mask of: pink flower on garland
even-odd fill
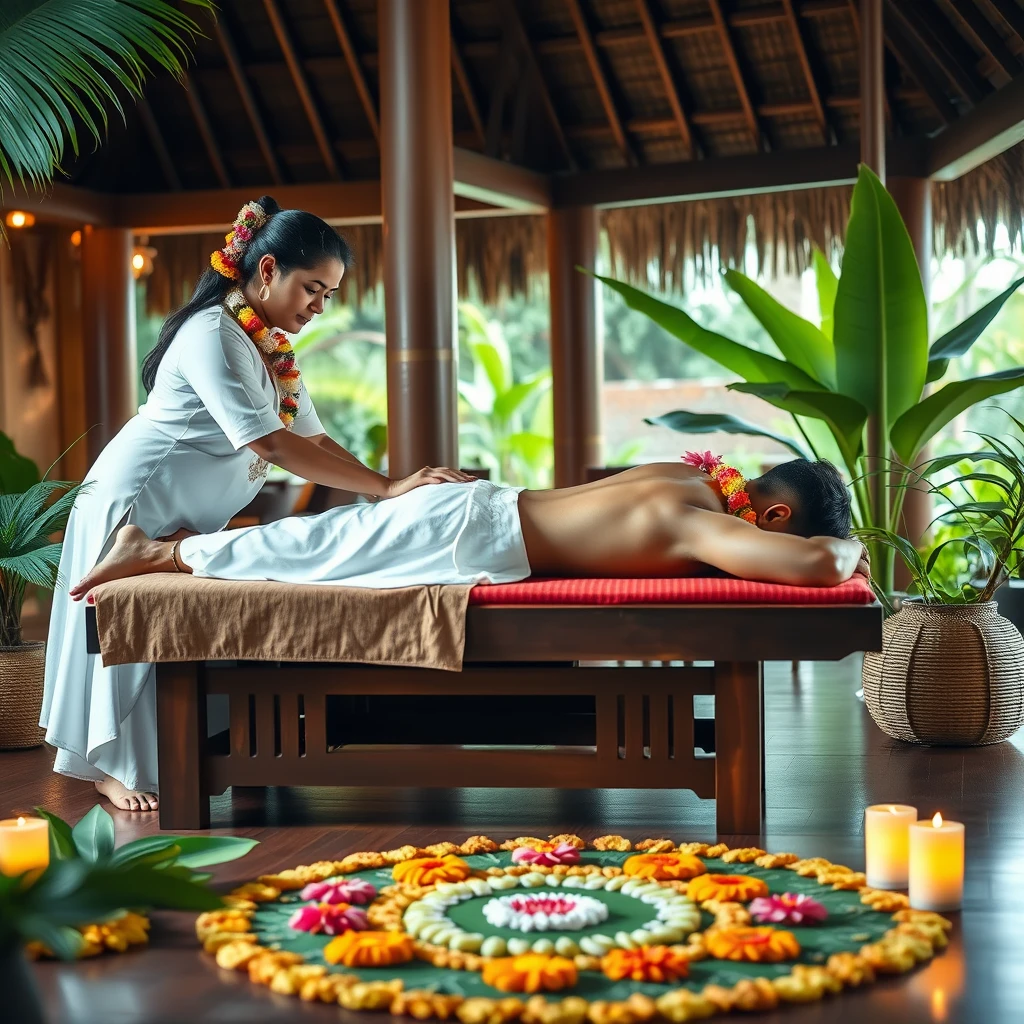
[[[807,895],[786,893],[781,895],[770,895],[766,897],[758,897],[751,901],[748,908],[753,919],[760,923],[786,923],[790,924],[817,923],[825,920],[828,916],[827,909],[820,903]]]
[[[289,926],[293,929],[316,934],[322,932],[328,935],[339,935],[349,931],[360,931],[367,930],[369,926],[366,912],[360,908],[353,907],[346,903],[331,904],[325,903],[310,903],[296,911],[289,919]]]
[[[318,882],[307,885],[301,890],[300,897],[304,900],[309,900],[329,904],[345,903],[359,905],[369,904],[377,895],[377,889],[371,884],[358,878],[335,881]]]
[[[701,470],[706,473],[710,474],[713,469],[721,464],[721,458],[715,455],[710,451],[702,452],[686,452],[682,458],[685,463]]]
[[[580,860],[580,851],[570,843],[564,842],[557,845],[550,843],[543,843],[520,847],[512,852],[512,863],[536,866],[551,866],[563,864],[577,864]]]

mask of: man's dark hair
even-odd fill
[[[829,536],[846,539],[850,536],[852,522],[850,495],[845,482],[836,467],[827,460],[811,461],[799,459],[777,465],[757,479],[758,490],[767,499],[791,502],[793,531],[805,537]]]

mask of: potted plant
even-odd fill
[[[1024,278],[1014,281],[1004,292],[929,346],[927,306],[913,246],[894,201],[874,173],[862,165],[853,194],[841,274],[837,279],[823,253],[815,252],[821,326],[813,324],[786,308],[737,270],[728,270],[724,277],[774,341],[782,358],[756,350],[704,328],[681,309],[607,276],[599,279],[624,296],[627,304],[743,380],[729,387],[761,398],[792,416],[797,435],[785,438],[732,417],[679,410],[650,421],[687,433],[724,431],[773,437],[804,457],[839,457],[853,483],[854,517],[857,527],[897,531],[906,487],[926,445],[946,423],[976,403],[1024,385],[1024,366],[976,378],[951,381],[925,395],[925,387],[944,378],[951,360],[966,353]],[[880,542],[871,541],[871,556],[877,580],[885,594],[893,591],[893,556]],[[883,474],[895,462],[902,473],[896,489],[880,485]]]
[[[23,1024],[44,1024],[45,1018],[36,985],[24,952],[27,945],[44,947],[48,954],[71,960],[82,954],[83,936],[79,927],[124,916],[126,907],[206,911],[223,907],[223,900],[207,886],[210,875],[194,869],[243,857],[256,841],[234,837],[153,835],[114,848],[114,826],[110,815],[97,805],[74,828],[41,808],[35,810],[49,821],[50,863],[36,878],[31,872],[17,876],[0,875],[0,987],[6,1019]]]
[[[912,579],[911,596],[884,622],[882,651],[866,653],[863,671],[864,702],[878,727],[897,739],[924,744],[968,746],[996,743],[1008,738],[1024,724],[1024,640],[1015,625],[999,613],[995,595],[1010,573],[1019,570],[1024,546],[1024,444],[1020,437],[999,438],[981,434],[990,448],[978,453],[949,455],[931,460],[921,468],[920,478],[943,507],[935,520],[947,531],[923,555],[906,539],[883,528],[860,529],[858,537],[895,549],[905,562]],[[887,604],[885,591],[876,584],[876,593]],[[1013,421],[1024,434],[1024,424]]]
[[[52,590],[56,584],[62,543],[52,537],[64,529],[81,486],[68,482],[40,479],[35,464],[16,453],[8,438],[0,434],[0,749],[25,748],[40,745],[44,736],[38,725],[43,696],[44,642],[24,642],[21,633],[21,616],[27,588],[31,586]]]

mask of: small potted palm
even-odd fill
[[[1016,626],[999,613],[995,594],[1011,576],[1019,574],[1024,546],[1024,440],[980,435],[988,447],[982,452],[941,456],[920,469],[920,478],[940,504],[935,542],[922,553],[904,538],[882,528],[857,531],[862,540],[889,545],[905,562],[912,579],[909,598],[884,622],[882,651],[865,654],[863,682],[866,705],[876,724],[886,733],[904,741],[935,745],[973,746],[1002,742],[1024,725],[1024,640]],[[880,600],[888,606],[885,594],[875,587]],[[1024,425],[1014,419],[1014,424],[1024,436]]]
[[[44,736],[38,726],[43,696],[44,642],[23,642],[21,630],[21,618],[27,587],[52,589],[56,584],[62,543],[52,538],[65,527],[81,485],[40,478],[34,462],[18,455],[9,439],[0,433],[0,750],[39,746]]]

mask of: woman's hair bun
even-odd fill
[[[281,208],[275,199],[268,195],[264,195],[256,201],[268,217],[281,212]]]

